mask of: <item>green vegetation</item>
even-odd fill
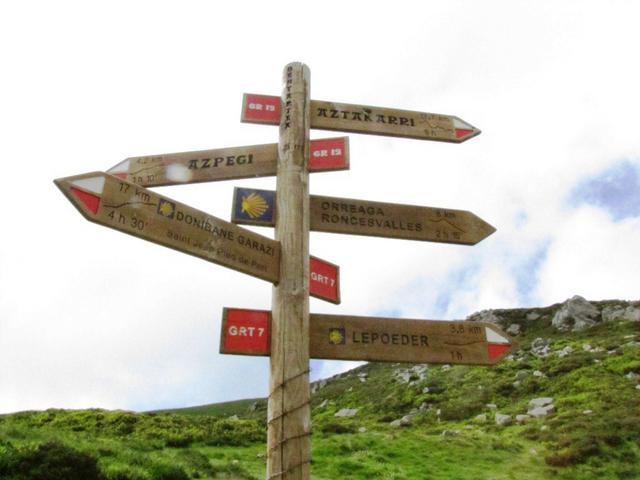
[[[220,417],[236,415],[246,415],[252,411],[256,411],[263,414],[266,412],[267,404],[266,399],[246,399],[240,400],[185,408],[179,409],[160,410],[155,413],[178,413],[182,415],[199,416],[203,415]],[[259,415],[252,415],[252,417],[259,417]],[[250,408],[255,404],[255,409]]]
[[[62,410],[48,410],[43,412],[26,412],[0,417],[0,478],[10,480],[94,480],[187,480],[191,478],[220,478],[252,479],[263,468],[256,464],[249,471],[244,465],[255,464],[257,453],[265,449],[266,435],[264,423],[253,419],[232,420],[207,416],[200,417],[150,413],[140,414],[126,412],[95,410],[66,411]]]
[[[496,310],[505,328],[514,322],[521,326],[520,351],[493,367],[439,366],[371,363],[316,385],[313,399],[312,478],[316,480],[357,479],[429,480],[639,479],[640,475],[640,378],[640,324],[626,321],[601,323],[583,332],[563,333],[551,329],[551,316],[557,306],[534,310],[541,316],[536,320],[525,320],[529,310]],[[129,480],[264,479],[266,439],[266,400],[258,399],[150,413],[96,410],[23,412],[0,417],[0,478],[8,480]],[[552,397],[554,410],[547,416],[499,426],[495,420],[497,413],[514,416],[527,413],[529,400],[539,397]],[[532,341],[539,337],[550,342],[547,356],[531,351]],[[359,409],[355,417],[334,417],[342,408]],[[406,418],[403,426],[393,426],[391,422]]]

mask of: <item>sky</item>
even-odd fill
[[[640,3],[632,1],[547,1],[293,2],[120,1],[4,2],[0,8],[0,52],[4,72],[0,77],[0,125],[2,229],[0,255],[0,413],[51,408],[161,409],[268,395],[268,359],[218,354],[222,307],[270,309],[271,286],[266,282],[86,221],[52,183],[55,178],[107,169],[131,156],[278,142],[277,127],[240,123],[242,93],[280,95],[284,65],[297,60],[310,66],[312,99],[457,115],[483,132],[462,145],[350,133],[350,171],[312,174],[311,194],[469,210],[498,229],[475,247],[311,232],[310,253],[341,266],[341,306],[310,299],[311,312],[424,319],[462,319],[481,309],[544,306],[578,295],[591,299],[638,299],[637,276],[640,266],[640,137],[637,132],[640,101],[638,56]],[[275,177],[156,188],[157,192],[228,221],[233,186],[275,189]],[[324,378],[354,366],[354,362],[312,361],[312,379]],[[312,139],[344,134],[313,130]],[[273,229],[248,227],[270,237]]]

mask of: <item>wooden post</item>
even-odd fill
[[[270,391],[268,407],[268,447],[267,480],[308,480],[310,476],[310,429],[309,344],[309,223],[308,166],[309,139],[310,73],[306,64],[292,63],[285,67],[283,74],[282,108],[278,152],[277,185],[277,213],[275,237],[281,244],[280,269],[280,283],[273,288],[271,353],[270,362]]]

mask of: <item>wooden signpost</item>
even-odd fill
[[[280,272],[282,282],[273,288],[272,307],[270,374],[267,422],[267,479],[301,480],[310,478],[311,447],[310,442],[311,428],[309,374],[309,217],[308,184],[310,71],[304,64],[293,63],[286,66],[283,73],[283,86],[281,102],[284,108],[280,124],[278,152],[277,195],[275,237],[281,244]]]
[[[310,230],[314,231],[404,239],[456,244],[473,245],[495,232],[495,228],[471,212],[444,208],[425,207],[312,195],[310,195]],[[274,210],[276,192],[264,190],[250,189],[236,187],[234,190],[232,218],[232,223],[274,227],[277,214]],[[266,206],[264,211],[253,211],[251,207],[252,201]]]
[[[461,143],[481,133],[477,128],[455,116],[378,107],[311,100],[310,115],[311,128],[327,130],[379,135],[456,143]],[[245,94],[243,100],[242,121],[248,123],[257,123],[273,125],[279,125],[281,115],[279,98],[265,95]]]
[[[310,471],[310,419],[309,358],[492,365],[516,347],[512,339],[491,323],[417,320],[309,314],[309,295],[340,304],[339,267],[309,254],[309,230],[468,245],[477,243],[496,231],[492,226],[468,211],[309,195],[309,172],[349,169],[348,138],[310,140],[310,128],[460,143],[478,135],[481,131],[456,116],[310,100],[310,70],[303,64],[293,63],[284,67],[282,97],[244,94],[241,121],[279,126],[279,143],[127,158],[105,173],[97,172],[57,179],[55,183],[85,219],[274,283],[271,310],[224,309],[220,353],[270,356],[268,419],[267,480],[309,480]],[[151,191],[147,187],[268,176],[277,176],[277,192],[235,188],[232,217],[235,223],[275,226],[275,241]]]
[[[280,244],[273,240],[158,194],[152,191],[101,172],[56,179],[55,183],[82,215],[88,220],[138,237],[274,283],[279,281]]]
[[[277,144],[258,145],[145,156],[131,157],[110,168],[107,172],[122,179],[147,187],[174,185],[269,176],[275,176],[277,172]],[[349,169],[349,154],[348,137],[310,140],[309,172],[321,172],[343,170]]]
[[[473,365],[492,365],[517,348],[517,343],[494,324],[483,322],[419,320],[315,314],[310,314],[310,357],[316,359],[454,364]],[[268,356],[270,352],[270,343],[264,340],[270,336],[271,312],[263,310],[224,308],[220,340],[220,353]]]

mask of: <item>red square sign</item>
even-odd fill
[[[267,356],[270,354],[270,325],[271,313],[268,311],[243,309],[225,308],[223,312],[220,352],[232,354]]]
[[[281,110],[280,101],[280,97],[254,94],[244,94],[242,116],[241,121],[246,122],[255,123],[280,124],[280,114]]]
[[[315,171],[349,169],[348,154],[348,137],[339,137],[337,138],[311,140],[309,150],[309,171]]]
[[[310,280],[309,284],[310,294],[314,297],[338,304],[340,303],[339,276],[339,267],[316,257],[310,256]]]

